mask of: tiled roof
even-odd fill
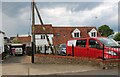
[[[35,25],[35,29],[34,27],[35,31],[35,34],[44,34],[46,32],[48,34],[54,34],[53,40],[53,44],[56,45],[64,43],[68,42],[66,41],[73,38],[72,36],[72,32],[77,28],[79,31],[80,29],[80,37],[84,38],[85,37],[89,37],[88,32],[90,32],[93,28],[97,30],[96,27],[93,26],[93,27],[84,26],[84,27],[79,26],[75,27],[52,27],[52,25],[51,24],[47,24],[43,26],[47,29],[44,31],[41,25]],[[99,32],[97,33],[98,37],[101,36]]]
[[[46,30],[44,30],[42,25],[34,25],[36,26],[32,29],[35,29],[34,32],[35,30],[35,34],[45,34],[45,33],[49,34],[53,34],[53,29],[51,24],[45,24],[44,26]]]
[[[53,27],[54,33],[54,34],[57,33],[61,33],[62,35],[65,34],[73,36],[71,34],[76,28],[80,30],[81,37],[89,37],[88,32],[90,32],[93,28],[97,30],[96,27]],[[100,35],[99,32],[98,35]]]
[[[31,42],[31,36],[26,36],[28,37],[16,37],[19,42],[24,43]]]
[[[72,35],[72,33],[76,28],[80,30],[80,37],[84,38],[85,37],[89,37],[88,32],[89,32],[94,28],[97,30],[96,27],[57,27],[53,27],[54,32],[53,30],[54,34],[54,36],[53,41],[54,45],[63,44],[61,43],[66,43],[67,41],[68,40],[73,38]],[[99,32],[98,31],[98,36],[100,36]],[[57,35],[58,34],[60,35]]]

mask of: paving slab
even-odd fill
[[[2,64],[2,75],[28,75],[28,72],[26,64],[14,63],[9,63],[7,64]]]

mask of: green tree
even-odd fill
[[[15,43],[21,43],[17,38],[17,37],[13,39],[12,42]]]
[[[118,32],[114,37],[113,39],[117,41],[120,41],[120,32]]]
[[[108,25],[103,25],[99,27],[98,30],[101,34],[103,36],[107,37],[112,34],[114,34],[114,31],[111,29],[110,28]]]

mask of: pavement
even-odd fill
[[[0,62],[0,76],[2,76],[2,64]]]
[[[95,67],[86,65],[82,65],[74,64],[76,65],[70,64],[32,64],[30,59],[32,58],[28,56],[24,56],[22,57],[15,57],[17,58],[12,57],[10,58],[12,59],[4,61],[1,68],[2,68],[2,75],[51,75],[55,74],[68,73],[83,72],[87,71],[100,70],[98,67]],[[11,60],[16,60],[14,63],[9,60]],[[20,61],[20,63],[17,62]]]
[[[97,67],[93,67],[84,65],[80,66],[82,65],[65,65],[51,64],[27,64],[23,63],[25,64],[15,63],[10,63],[8,64],[3,64],[2,67],[2,75],[45,75],[56,74],[61,73],[59,74],[63,73],[67,73],[82,72],[89,71],[98,70],[98,68]]]

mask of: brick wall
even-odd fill
[[[86,65],[97,66],[101,68],[102,68],[106,69],[104,68],[118,67],[118,62],[119,64],[120,60],[118,61],[119,60],[116,61],[112,60],[108,60],[104,61],[100,59],[85,58],[78,57],[66,56],[51,55],[36,54],[35,57],[35,63],[44,64],[73,64]]]

